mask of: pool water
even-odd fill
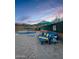
[[[25,35],[33,37],[35,37],[35,33],[37,32],[27,31],[21,31],[23,32],[19,31],[21,32],[16,32],[16,35]]]
[[[35,34],[37,32],[31,32],[27,31],[29,32],[15,32],[18,34]]]

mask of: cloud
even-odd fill
[[[62,6],[58,6],[58,7],[53,8],[45,10],[46,11],[41,11],[43,12],[34,16],[36,17],[31,16],[33,17],[29,16],[24,16],[20,17],[18,22],[21,23],[34,24],[44,20],[49,21],[53,21],[57,16],[62,17],[63,17],[63,7]]]
[[[31,20],[31,16],[21,16],[23,17],[19,17],[16,19],[16,23],[22,23],[20,24],[24,23],[27,23],[29,19],[30,20]]]
[[[29,16],[24,16],[20,17],[19,21],[22,21],[27,20],[32,18]]]
[[[51,21],[53,20],[57,17],[63,17],[63,7],[61,6],[59,7],[58,7],[45,11],[46,13],[40,18],[44,20]],[[48,15],[47,16],[47,14],[48,14]]]

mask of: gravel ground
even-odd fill
[[[15,59],[63,59],[63,44],[62,43],[52,44],[51,45],[47,44],[41,45],[39,41],[38,39],[37,41],[37,37],[38,33],[34,34],[36,35],[15,35]]]

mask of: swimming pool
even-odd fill
[[[15,35],[24,35],[28,36],[35,37],[35,33],[37,32],[31,31],[19,31],[15,33],[17,34]]]
[[[20,31],[16,32],[16,34],[35,34],[37,32],[31,31]]]

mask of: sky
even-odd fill
[[[45,20],[46,21],[53,21],[57,16],[62,18],[63,16],[63,0],[15,0],[15,22],[18,23],[24,23],[28,24],[26,23],[31,24],[35,24]]]

